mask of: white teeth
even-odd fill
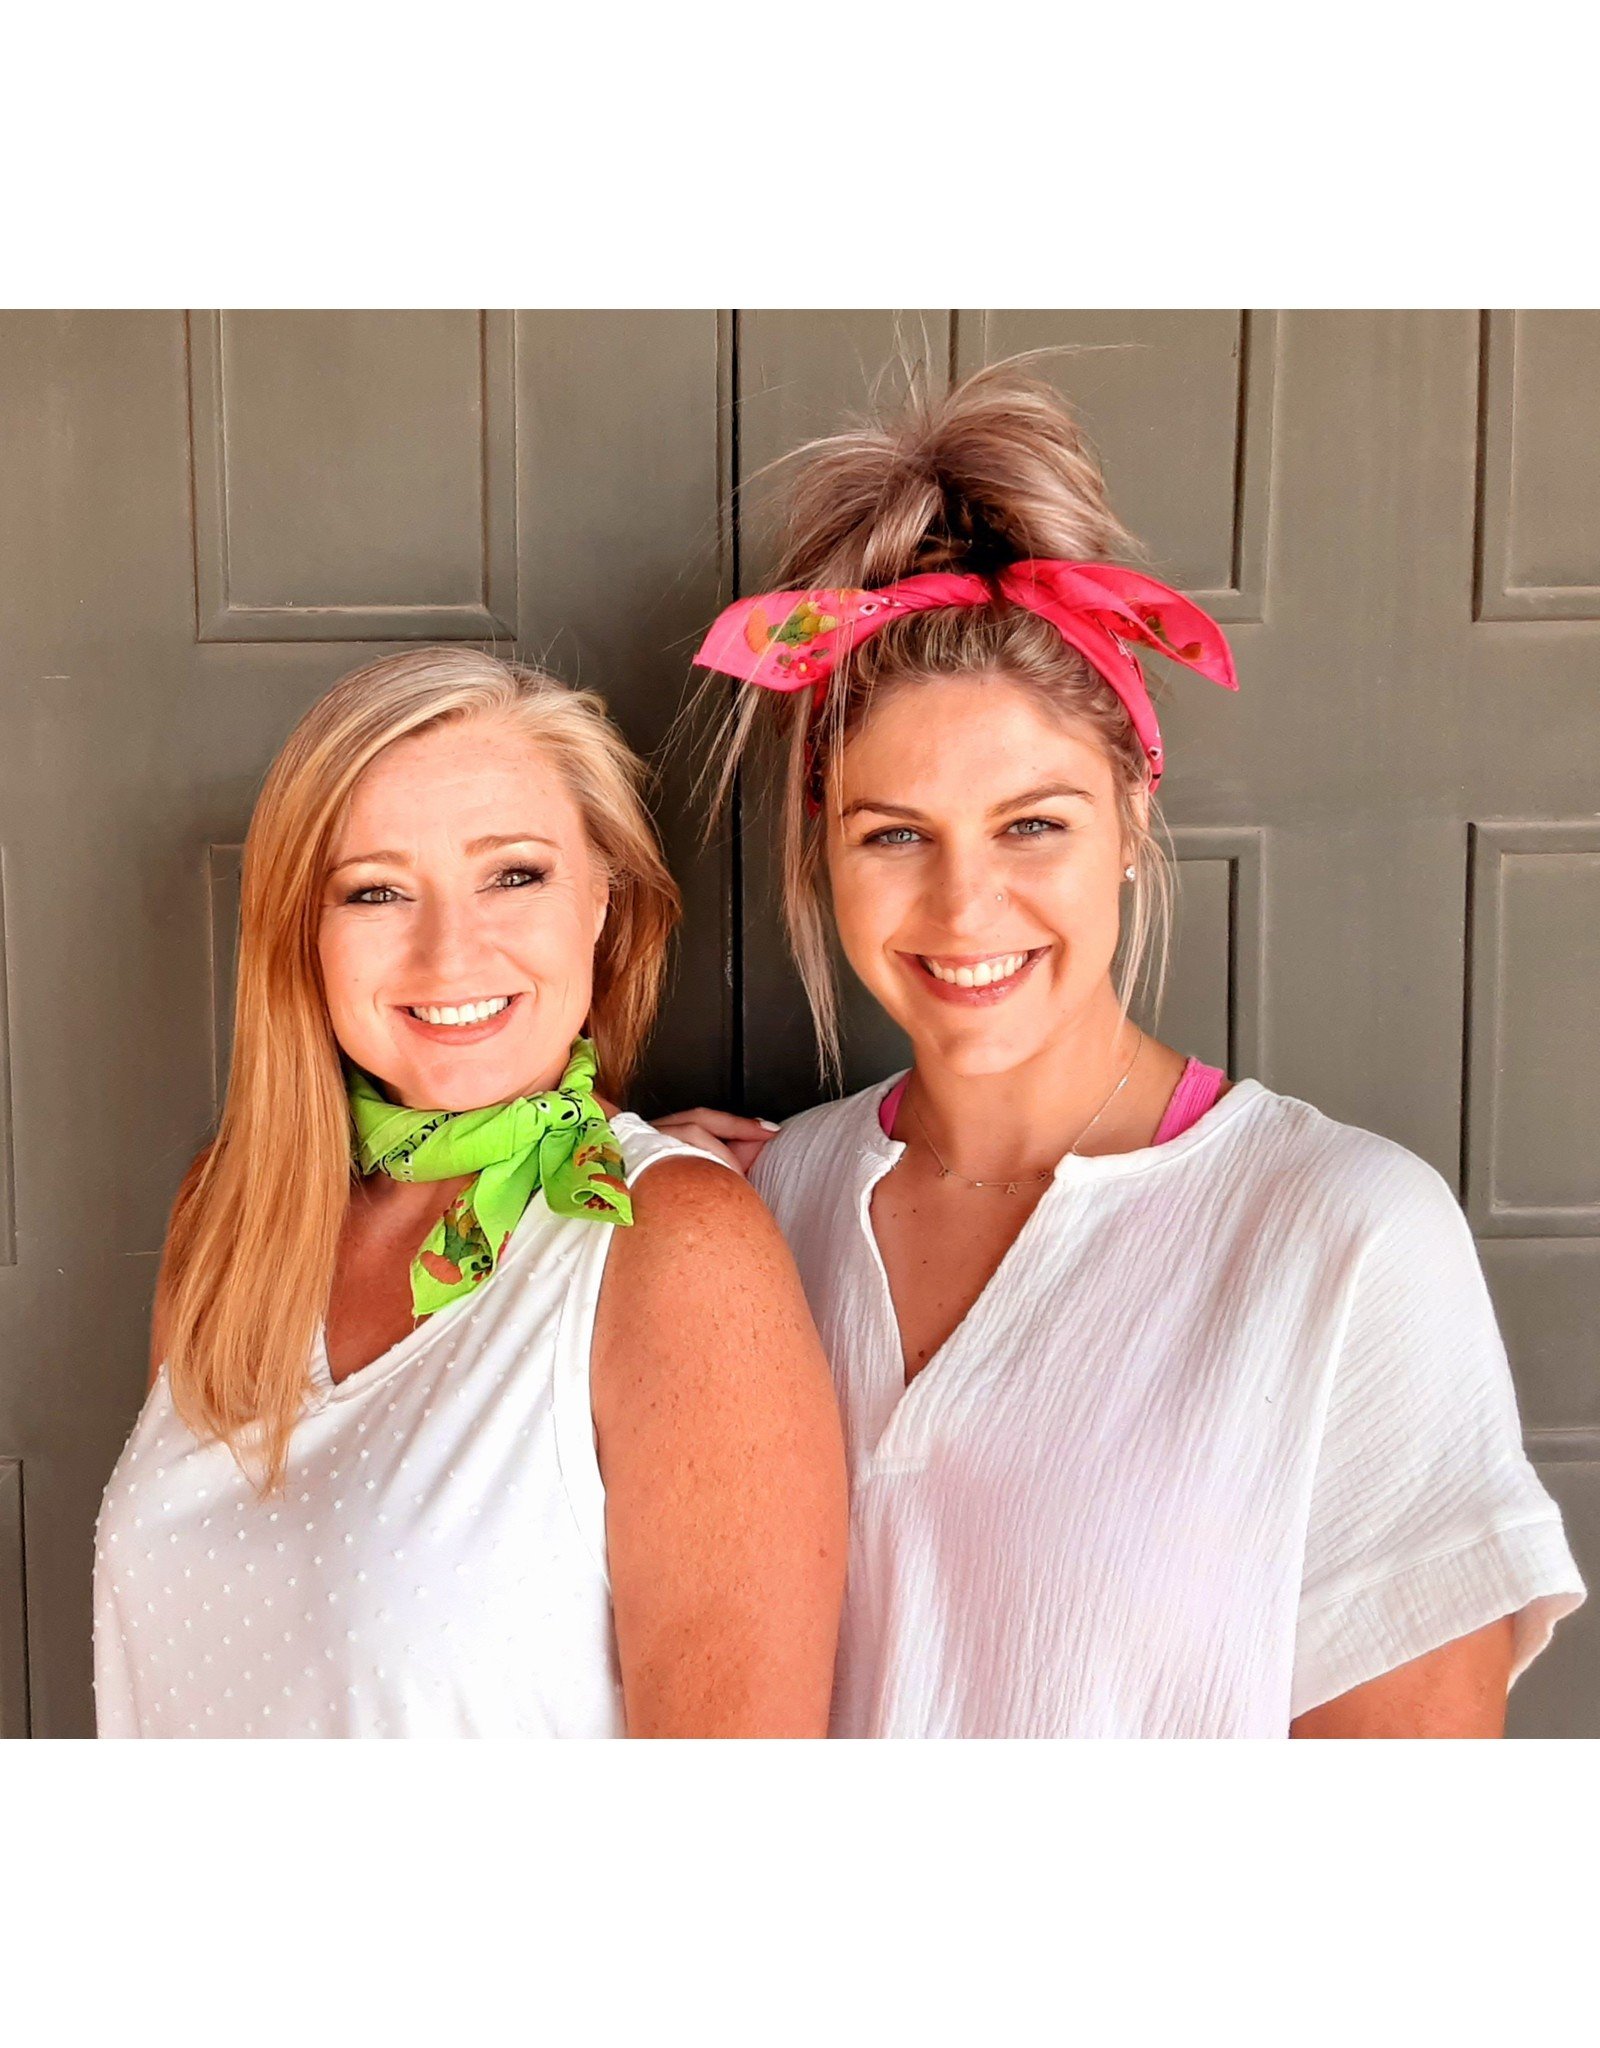
[[[1005,980],[1019,972],[1029,957],[1027,953],[1014,953],[989,959],[972,966],[950,968],[922,955],[922,963],[934,977],[945,983],[965,988],[986,987]]]
[[[509,1005],[510,997],[499,997],[459,1006],[411,1006],[410,1013],[429,1024],[464,1025],[482,1021],[496,1014]]]

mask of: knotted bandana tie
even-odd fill
[[[1152,578],[1108,564],[1033,558],[1013,563],[992,580],[969,573],[932,572],[914,575],[876,590],[826,589],[777,592],[739,600],[718,616],[695,657],[698,665],[780,693],[811,689],[814,717],[825,702],[829,680],[841,655],[898,618],[928,610],[987,606],[999,597],[1045,618],[1098,672],[1124,705],[1150,764],[1151,787],[1158,785],[1165,762],[1160,730],[1134,646],[1146,646],[1231,690],[1238,687],[1230,650],[1218,625],[1186,596]]]
[[[620,1146],[592,1091],[597,1066],[592,1044],[579,1037],[560,1081],[551,1091],[480,1109],[454,1112],[417,1110],[391,1103],[364,1072],[352,1070],[348,1089],[358,1163],[364,1175],[379,1171],[408,1184],[444,1180],[470,1173],[477,1176],[449,1207],[425,1240],[410,1270],[414,1316],[419,1320],[476,1289],[494,1270],[535,1192],[541,1189],[553,1214],[629,1226],[633,1219]]]

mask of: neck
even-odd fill
[[[1148,1143],[1183,1064],[1181,1056],[1145,1037],[1121,1015],[1108,983],[1104,999],[1029,1059],[998,1073],[971,1074],[954,1071],[933,1048],[917,1047],[912,1078],[897,1129],[898,1137],[918,1136],[917,1117],[939,1158],[955,1173],[970,1179],[1048,1170],[1081,1139],[1086,1153],[1129,1150]],[[1132,1064],[1130,1080],[1113,1098],[1112,1091]]]

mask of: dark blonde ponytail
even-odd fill
[[[1029,556],[1098,561],[1141,552],[1109,507],[1100,467],[1072,414],[1052,389],[1006,362],[978,371],[949,393],[934,395],[914,386],[898,416],[863,424],[808,445],[790,459],[801,464],[788,494],[778,586],[869,587],[934,569],[988,575]]]

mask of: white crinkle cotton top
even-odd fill
[[[471,1295],[436,1313],[380,1357],[335,1386],[319,1340],[306,1413],[294,1432],[285,1494],[261,1500],[224,1444],[202,1444],[174,1412],[164,1371],[156,1380],[105,1492],[95,1540],[96,1721],[100,1736],[623,1736],[625,1728],[606,1567],[604,1497],[592,1426],[588,1369],[596,1309],[614,1226],[553,1215],[536,1193],[492,1276]],[[625,1113],[612,1119],[630,1183],[659,1158],[703,1155]]]
[[[973,1310],[907,1389],[888,1283],[869,1222],[871,1191],[905,1149],[878,1126],[886,1083],[792,1119],[765,1151],[753,1177],[789,1240],[836,1377],[852,1469],[852,1555],[832,1727],[845,1736],[1284,1737],[1293,1716],[1511,1612],[1519,1673],[1584,1595],[1555,1507],[1524,1455],[1507,1362],[1467,1224],[1442,1178],[1405,1149],[1245,1079],[1171,1142],[1122,1155],[1067,1157]]]

